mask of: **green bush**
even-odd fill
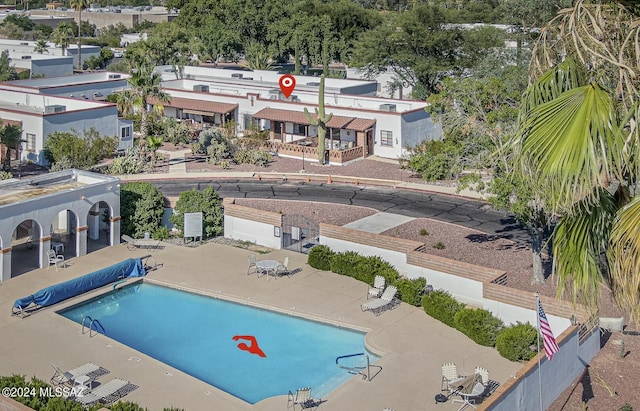
[[[503,357],[511,361],[528,361],[537,353],[531,350],[531,346],[537,343],[537,329],[528,323],[517,322],[517,323],[504,328],[496,338],[496,349]]]
[[[483,309],[472,309],[464,308],[456,313],[454,317],[455,328],[462,332],[478,344],[485,346],[491,347],[495,346],[497,336],[504,327],[503,322],[488,311]]]
[[[331,271],[335,273],[347,276],[354,277],[356,276],[356,271],[358,263],[359,264],[362,257],[357,252],[351,251],[335,253],[331,261]]]
[[[454,318],[457,312],[465,308],[465,304],[460,303],[447,292],[439,290],[437,291],[433,291],[423,297],[422,301],[422,305],[426,313],[436,319],[450,326],[455,328]]]
[[[12,173],[5,171],[0,171],[0,180],[4,180],[13,178],[13,177]]]
[[[146,409],[134,403],[126,401],[120,401],[108,407],[109,411],[146,411]]]
[[[170,220],[178,230],[182,231],[184,228],[184,213],[192,213],[203,212],[203,237],[208,238],[223,234],[223,223],[224,217],[223,212],[222,201],[213,187],[209,186],[201,192],[195,189],[187,191],[181,193],[175,206],[174,213],[170,216]]]
[[[328,247],[323,245],[315,245],[310,251],[308,257],[308,264],[312,267],[321,270],[327,271],[331,269],[331,260],[334,256],[334,252]]]
[[[421,277],[415,279],[399,279],[392,283],[397,287],[399,296],[398,296],[402,301],[415,306],[420,306],[422,298],[426,285],[426,279]]]
[[[164,212],[164,197],[160,191],[150,183],[146,182],[134,182],[123,184],[121,188],[121,230],[122,234],[130,235],[135,238],[142,238],[145,232],[155,233],[162,223]]]
[[[152,237],[153,238],[157,240],[164,240],[169,238],[170,236],[170,231],[167,226],[162,226],[153,232]]]

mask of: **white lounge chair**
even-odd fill
[[[479,375],[481,378],[481,383],[485,386],[489,384],[489,371],[485,368],[477,366],[475,369],[475,374]]]
[[[397,293],[397,289],[394,285],[389,285],[382,294],[380,298],[373,299],[370,301],[361,305],[362,311],[370,311],[377,315],[381,314],[384,311],[392,307],[394,303],[395,294]]]
[[[82,375],[86,375],[90,381],[94,381],[100,377],[110,372],[110,371],[91,362],[64,372],[60,368],[53,364],[50,365],[54,368],[54,374],[50,380],[50,383],[54,385],[67,384],[71,385],[74,383],[74,379]]]
[[[288,399],[287,408],[294,407],[294,411],[296,405],[300,405],[302,409],[309,408],[316,406],[316,400],[311,397],[311,388],[307,387],[297,389],[295,394],[290,391],[288,393]]]
[[[83,395],[75,397],[75,400],[85,406],[89,406],[98,403],[105,405],[109,404],[123,397],[138,387],[132,384],[128,381],[116,378],[95,388],[88,392],[83,393]]]
[[[47,252],[48,260],[48,265],[47,270],[53,265],[55,266],[56,270],[57,272],[58,270],[59,264],[62,264],[63,269],[64,268],[66,267],[64,257],[63,255],[58,255],[54,250],[50,250]]]
[[[122,240],[126,243],[128,250],[141,249],[156,249],[160,247],[160,241],[151,239],[135,239],[125,234],[121,236]]]
[[[382,276],[376,275],[378,276],[375,276],[373,287],[369,288],[367,298],[368,299],[371,297],[375,298],[379,298],[383,292],[385,288],[386,282],[385,278]]]

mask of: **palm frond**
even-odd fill
[[[593,311],[597,310],[602,283],[607,282],[601,257],[609,238],[611,224],[615,216],[616,208],[613,196],[605,190],[597,189],[599,193],[592,197],[599,198],[598,202],[584,200],[576,204],[572,213],[563,217],[558,224],[554,232],[553,246],[554,258],[554,270],[558,275],[559,279],[558,288],[558,297],[562,296],[568,288],[574,303],[581,303]]]
[[[632,318],[636,323],[640,323],[640,196],[636,196],[630,203],[618,212],[614,221],[608,253],[610,264],[610,275],[616,301],[621,308],[630,312]]]

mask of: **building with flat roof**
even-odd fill
[[[318,129],[304,115],[305,107],[313,114],[318,105],[319,78],[310,76],[296,76],[296,87],[292,95],[285,97],[279,87],[278,80],[282,75],[272,71],[251,71],[219,69],[202,67],[184,67],[183,78],[178,79],[173,67],[163,66],[156,69],[163,75],[163,89],[172,96],[171,102],[163,104],[165,115],[189,122],[197,128],[222,126],[232,121],[236,124],[239,134],[256,127],[269,132],[269,145],[282,156],[305,157],[313,160],[318,158],[317,145]],[[374,154],[385,158],[397,158],[403,155],[408,147],[417,145],[424,140],[442,138],[442,130],[438,124],[434,124],[426,111],[427,103],[421,101],[390,99],[375,97],[377,83],[371,81],[327,78],[325,84],[325,111],[334,115],[328,123],[328,152],[324,154],[331,164],[342,164]],[[152,106],[157,102],[149,101]]]
[[[128,28],[132,28],[141,23],[147,21],[154,23],[160,23],[174,20],[178,15],[178,13],[169,11],[164,7],[149,7],[114,6],[112,7],[100,8],[90,7],[82,12],[82,16],[83,20],[95,25],[98,29],[105,28],[111,25],[123,24]],[[59,7],[53,10],[29,10],[30,16],[44,16],[48,18],[55,17],[67,18],[70,17],[77,21],[77,12],[73,9],[68,9],[63,7]]]
[[[131,77],[129,74],[101,71],[96,72],[87,72],[70,76],[66,76],[42,78],[36,78],[25,80],[18,80],[0,83],[0,88],[10,90],[21,91],[65,97],[69,97],[88,100],[104,101],[106,97],[114,92],[128,88],[128,83],[127,79]]]
[[[61,47],[57,46],[51,42],[47,42],[47,52],[41,54],[33,52],[36,46],[36,41],[0,39],[0,50],[7,50],[12,61],[18,68],[22,60],[34,60],[30,63],[26,62],[23,64],[31,64],[38,72],[36,73],[32,71],[32,74],[40,74],[49,77],[67,75],[73,74],[73,68],[77,68],[78,52],[78,48],[77,44],[69,45],[64,54]],[[98,57],[102,47],[90,45],[82,45],[82,62],[93,56]]]

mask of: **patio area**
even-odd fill
[[[440,392],[442,363],[455,362],[461,374],[472,374],[476,365],[488,368],[491,379],[503,383],[521,367],[501,357],[494,349],[478,346],[461,333],[427,316],[422,309],[403,304],[378,316],[360,310],[360,305],[366,301],[368,285],[346,277],[314,269],[306,264],[306,255],[284,251],[273,251],[257,258],[282,261],[289,256],[289,269],[295,272],[291,277],[273,278],[247,274],[249,250],[219,244],[210,243],[196,248],[189,248],[170,245],[151,253],[161,268],[148,274],[148,280],[155,282],[335,324],[369,331],[366,340],[368,347],[382,357],[376,364],[383,369],[371,382],[356,376],[324,398],[319,410],[343,410],[347,409],[380,410],[387,407],[400,411],[416,410],[455,411],[461,406],[450,402],[436,405],[433,397]],[[80,326],[58,315],[55,311],[109,290],[110,286],[64,302],[22,319],[10,315],[13,302],[46,286],[85,274],[131,257],[147,255],[149,250],[130,251],[123,245],[101,249],[86,256],[71,258],[66,269],[59,271],[38,269],[0,283],[0,330],[4,347],[0,354],[0,375],[23,374],[48,381],[53,373],[50,363],[68,369],[91,361],[110,370],[110,377],[132,381],[140,387],[124,398],[154,410],[174,406],[190,410],[216,409],[235,410],[281,410],[286,408],[287,393],[250,405],[216,388],[102,335],[92,337],[80,333]]]

